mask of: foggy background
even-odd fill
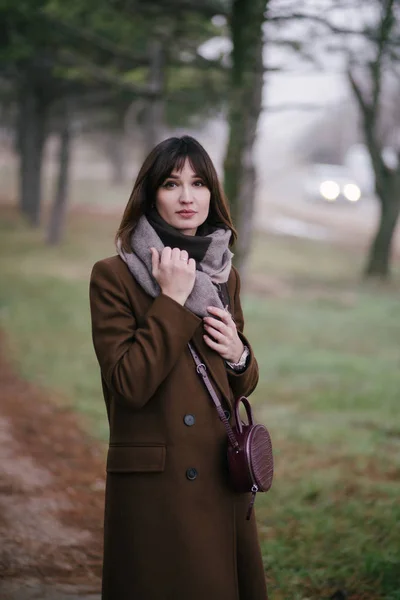
[[[400,5],[398,0],[204,0],[91,1],[38,0],[17,3],[6,0],[0,9],[0,457],[0,598],[6,600],[99,600],[101,569],[105,468],[108,428],[98,369],[91,341],[88,286],[93,263],[115,253],[114,236],[140,166],[153,145],[171,135],[193,134],[211,155],[225,188],[239,238],[234,257],[241,274],[246,330],[260,365],[260,383],[251,398],[258,419],[268,426],[273,441],[276,472],[272,490],[256,499],[257,518],[270,598],[274,600],[338,599],[365,600],[400,600],[400,426],[399,422],[400,356],[400,240],[398,222],[400,207]]]

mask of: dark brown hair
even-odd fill
[[[224,227],[231,230],[230,246],[236,242],[237,234],[231,219],[227,201],[218,178],[215,168],[208,154],[199,142],[192,137],[187,135],[182,137],[171,137],[158,144],[150,153],[145,160],[139,172],[116,235],[116,241],[119,237],[123,249],[130,253],[130,241],[131,235],[140,217],[150,211],[155,201],[157,190],[171,174],[174,169],[180,171],[183,167],[185,160],[188,159],[195,173],[204,183],[211,192],[209,213],[206,222],[217,227]]]

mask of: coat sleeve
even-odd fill
[[[252,393],[257,385],[259,377],[258,365],[251,346],[244,334],[244,320],[240,297],[240,277],[238,271],[233,267],[236,278],[236,284],[234,296],[234,312],[233,316],[236,324],[239,336],[243,343],[249,348],[250,354],[247,366],[245,370],[240,372],[236,372],[228,367],[227,372],[230,386],[236,398],[243,395],[247,396]]]
[[[201,319],[166,295],[161,294],[156,298],[139,326],[131,308],[124,285],[118,274],[104,260],[94,264],[90,282],[90,302],[93,344],[103,377],[112,394],[119,400],[129,404],[132,408],[139,409],[153,396],[158,387],[170,372],[200,323]]]

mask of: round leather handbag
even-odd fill
[[[236,443],[228,436],[230,443],[228,447],[228,464],[231,482],[235,490],[239,492],[252,492],[252,499],[250,504],[247,518],[250,518],[251,511],[254,504],[256,492],[267,492],[272,484],[274,468],[271,437],[265,425],[254,423],[252,409],[248,399],[243,396],[235,400],[235,410],[236,426],[232,430]],[[248,424],[242,422],[240,415],[240,407],[242,403],[246,409]]]
[[[187,344],[195,362],[197,372],[202,379],[217,409],[220,419],[224,423],[229,440],[227,452],[228,465],[231,484],[234,490],[238,492],[251,492],[252,494],[246,518],[250,519],[257,492],[265,492],[269,490],[272,484],[274,469],[272,446],[271,438],[267,429],[264,425],[254,423],[252,410],[249,400],[244,396],[236,399],[234,407],[236,425],[231,427],[218,397],[208,376],[206,367],[199,357],[192,344]],[[247,424],[242,421],[240,415],[240,404],[244,405],[248,420]]]

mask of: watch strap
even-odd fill
[[[228,366],[234,370],[243,370],[246,365],[247,359],[250,353],[248,346],[244,346],[244,349],[242,354],[238,362],[237,363],[233,363],[228,361],[225,361]]]

